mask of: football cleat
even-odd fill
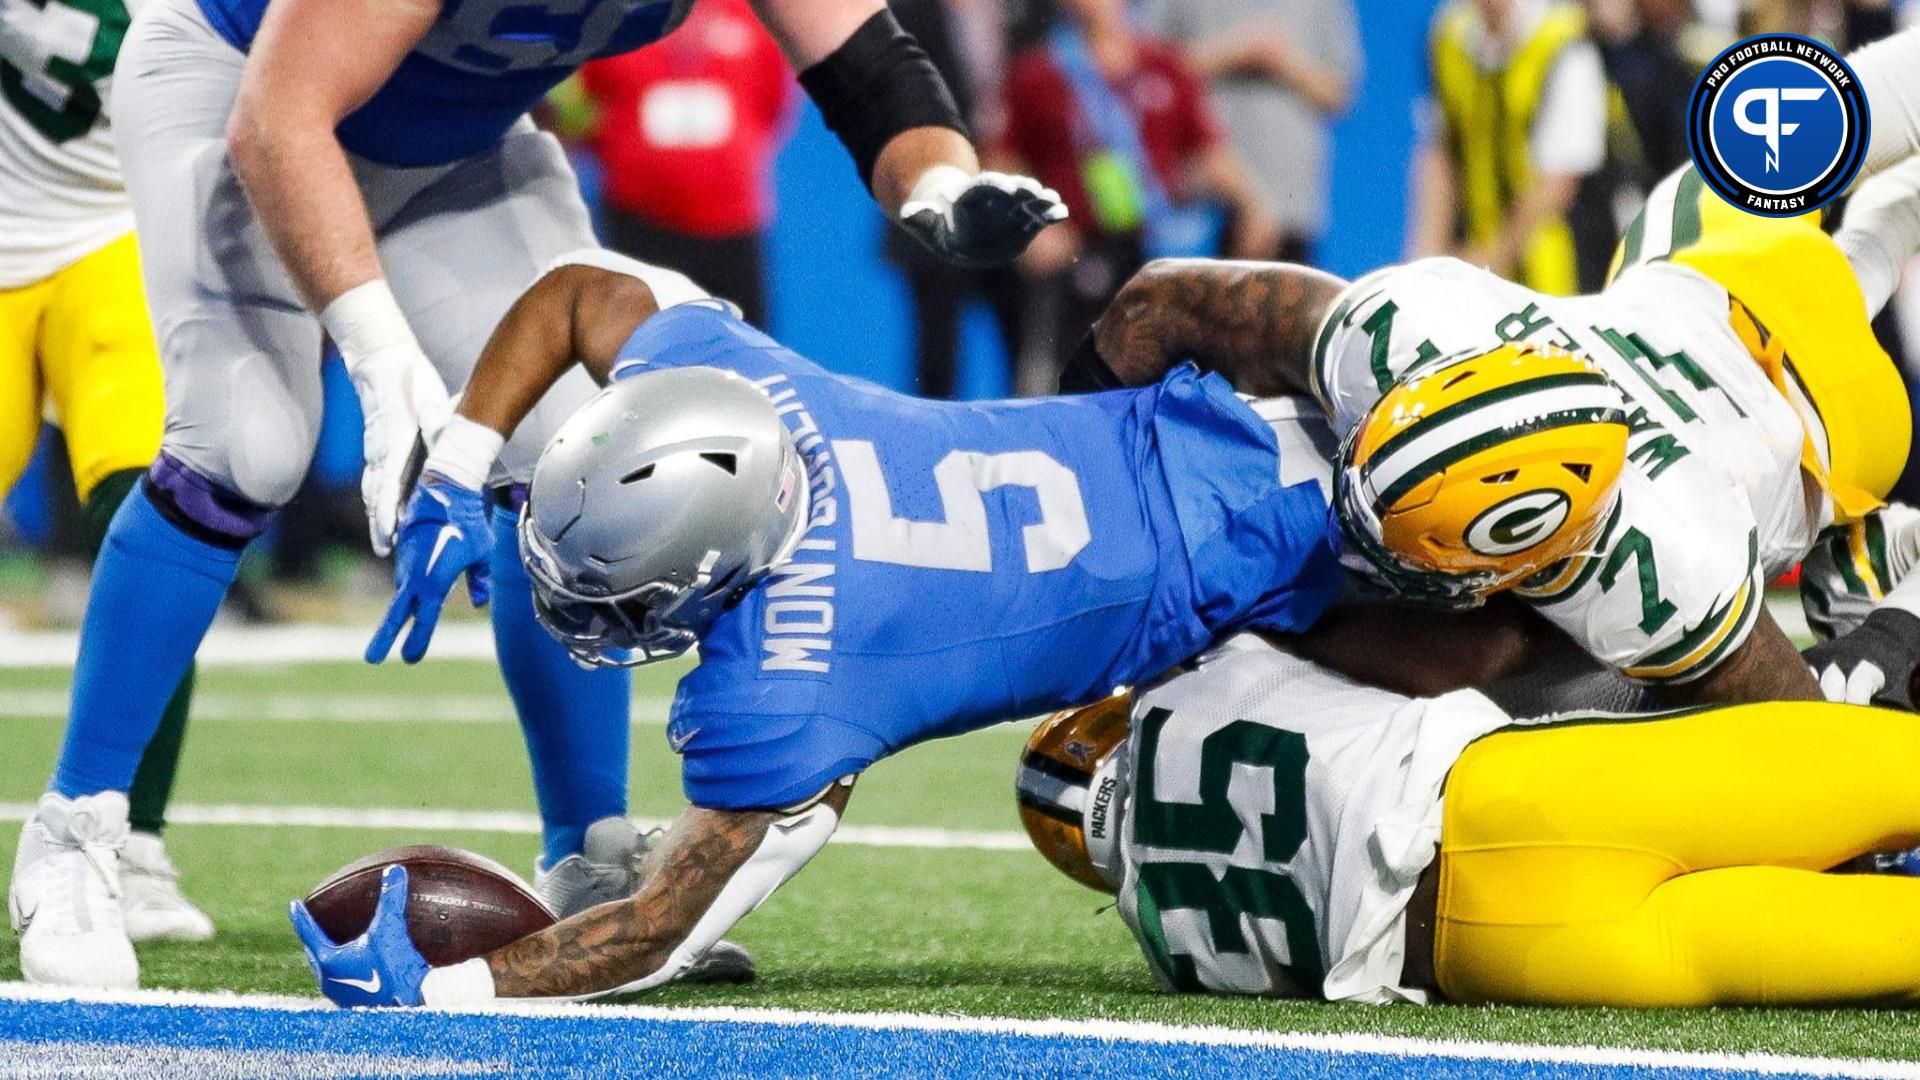
[[[179,872],[167,856],[161,837],[157,834],[135,831],[130,833],[121,853],[120,867],[122,911],[128,936],[134,942],[165,940],[195,942],[211,940],[216,929],[210,917],[184,896],[179,886]]]
[[[567,856],[549,869],[543,859],[536,862],[534,890],[562,920],[599,904],[631,897],[644,879],[646,858],[665,833],[657,829],[644,834],[625,817],[607,817],[593,823],[585,832],[581,853]],[[751,955],[740,946],[724,940],[716,943],[680,976],[681,980],[698,983],[741,983],[753,980],[756,968]]]
[[[1413,598],[1465,607],[1594,546],[1615,504],[1618,482],[1625,465],[1628,433],[1624,396],[1592,362],[1557,347],[1515,342],[1480,353],[1442,357],[1410,371],[1387,390],[1349,434],[1342,449],[1335,504],[1341,525],[1352,546],[1388,585]]]
[[[1053,714],[1039,724],[1023,752],[1016,779],[1019,816],[1037,850],[1056,868],[1083,885],[1108,894],[1118,892],[1122,869],[1119,854],[1120,813],[1126,782],[1121,773],[1125,755],[1116,751],[1123,746],[1130,728],[1131,695],[1124,690],[1096,704]]]
[[[128,801],[122,793],[106,792],[70,799],[51,793],[44,794],[20,834],[9,895],[10,922],[20,937],[20,966],[26,982],[52,985],[130,989],[138,986],[138,963],[125,926],[121,903],[120,851],[128,835]]]

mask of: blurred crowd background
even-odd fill
[[[1298,260],[1349,276],[1410,256],[1455,253],[1547,293],[1597,289],[1614,244],[1651,183],[1686,160],[1685,103],[1703,61],[1739,35],[1785,29],[1851,48],[1920,15],[1920,0],[934,0],[893,0],[892,8],[946,76],[993,167],[1033,174],[1065,196],[1072,220],[1043,234],[1016,268],[968,273],[936,262],[878,217],[849,164],[742,0],[698,0],[688,24],[658,46],[593,64],[549,101],[542,121],[569,144],[607,246],[685,271],[794,348],[838,369],[927,396],[968,398],[1051,392],[1061,365],[1113,291],[1146,259],[1167,254]],[[360,416],[343,372],[330,362],[327,425],[307,488],[251,557],[228,617],[259,620],[338,616],[340,605],[380,603],[387,571],[368,557],[358,495]],[[58,431],[47,429],[34,467],[0,512],[0,619],[27,626],[73,623],[84,602],[86,576]],[[1896,304],[1882,329],[1890,348],[1909,351]],[[1920,331],[1920,306],[1904,322]]]

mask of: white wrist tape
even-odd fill
[[[436,473],[469,490],[478,491],[483,489],[505,441],[503,434],[457,413],[440,432],[423,467],[423,471]]]
[[[974,175],[957,166],[943,163],[929,167],[918,177],[903,208],[923,203],[943,213],[974,183]]]
[[[431,968],[421,984],[423,1005],[438,1008],[460,1008],[483,1004],[496,1000],[495,984],[487,961],[483,958],[474,958],[455,965]]]
[[[419,352],[419,344],[385,280],[376,278],[346,291],[334,299],[321,313],[320,318],[328,334],[339,349],[350,373],[369,359],[389,350],[404,348]]]

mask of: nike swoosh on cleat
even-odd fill
[[[464,539],[464,533],[458,526],[451,524],[443,525],[436,539],[426,571],[428,575],[432,574],[448,543],[454,539]]]
[[[338,983],[361,990],[367,993],[377,993],[381,988],[381,978],[379,972],[375,971],[371,979],[354,979],[335,977],[329,977],[328,981]]]

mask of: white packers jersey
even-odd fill
[[[1510,722],[1508,716],[1474,690],[1419,701],[1354,683],[1249,635],[1239,635],[1210,652],[1197,666],[1138,696],[1126,751],[1121,832],[1123,874],[1118,906],[1164,988],[1175,991],[1294,996],[1376,1003],[1425,998],[1400,984],[1405,947],[1405,908],[1420,875],[1434,858],[1440,831],[1440,795],[1448,769],[1469,742]]]
[[[132,215],[116,161],[108,115],[111,71],[130,17],[121,0],[0,0],[0,288],[21,287],[44,279],[133,229]]]
[[[1810,503],[1799,460],[1807,431],[1823,436],[1771,382],[1731,328],[1727,291],[1698,272],[1666,262],[1633,267],[1601,294],[1567,298],[1542,295],[1452,258],[1432,258],[1386,269],[1362,278],[1342,293],[1317,336],[1313,367],[1314,388],[1344,437],[1399,375],[1425,360],[1519,340],[1557,345],[1593,361],[1628,398],[1628,467],[1596,551],[1546,569],[1517,590],[1597,657],[1648,683],[1685,681],[1703,674],[1744,641],[1760,610],[1765,578],[1788,568],[1809,549],[1831,512],[1817,494]]]

